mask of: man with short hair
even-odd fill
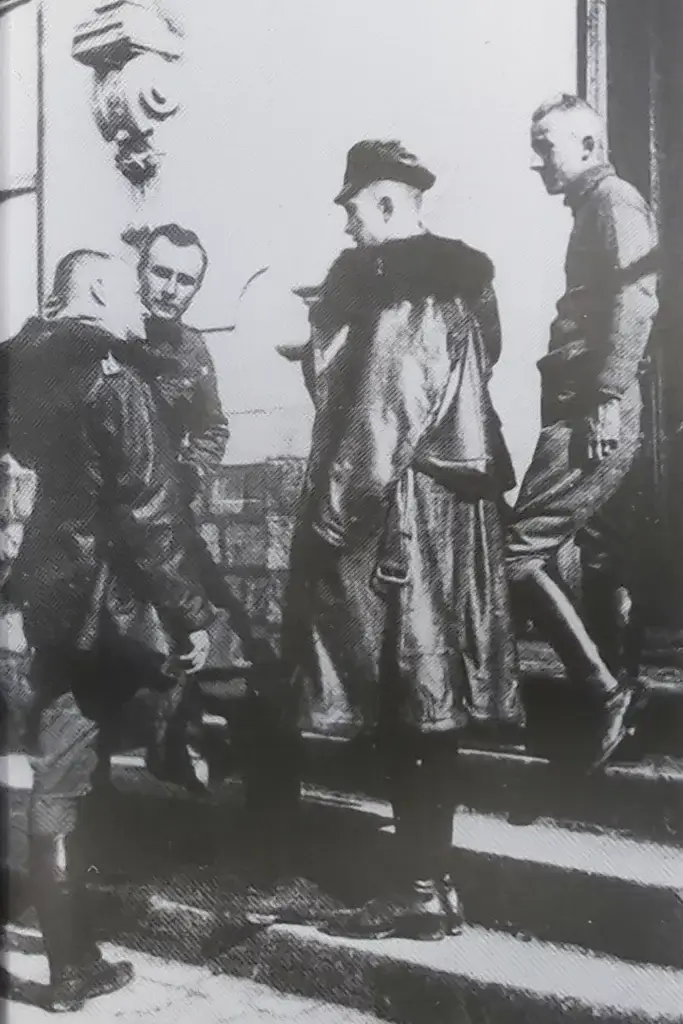
[[[283,653],[293,684],[280,693],[282,730],[271,742],[271,824],[295,809],[296,730],[345,740],[364,738],[376,743],[390,788],[395,821],[398,882],[395,898],[374,900],[355,911],[332,916],[327,927],[336,933],[374,938],[392,935],[434,940],[461,928],[462,911],[448,872],[458,781],[458,733],[471,721],[506,726],[520,720],[498,501],[513,481],[509,458],[487,387],[501,342],[490,259],[460,241],[431,235],[422,223],[421,200],[436,176],[397,141],[365,140],[350,149],[343,188],[335,200],[347,213],[347,231],[356,246],[340,254],[311,304],[312,348],[310,384],[315,406],[312,444],[301,511],[292,548],[291,575],[283,627]],[[262,908],[292,920],[284,889]],[[287,841],[286,816],[280,840]]]
[[[208,264],[208,255],[196,233],[173,224],[156,226],[140,239],[138,270],[142,301],[146,311],[146,350],[161,359],[155,382],[164,419],[178,450],[180,465],[189,496],[194,497],[201,484],[217,471],[223,459],[229,434],[228,424],[221,406],[213,361],[201,333],[183,322],[183,317],[202,285]]]
[[[131,964],[105,962],[95,941],[85,895],[85,864],[77,833],[82,798],[89,792],[100,729],[140,687],[172,685],[176,673],[200,669],[209,649],[207,629],[215,614],[200,584],[187,573],[187,552],[178,527],[182,520],[182,501],[173,468],[174,454],[147,383],[124,361],[115,358],[143,328],[137,278],[131,268],[103,253],[83,249],[65,256],[56,270],[50,320],[33,319],[1,349],[4,368],[11,376],[9,411],[11,455],[37,476],[38,493],[8,585],[13,604],[22,608],[27,639],[34,652],[31,670],[34,699],[29,730],[33,783],[29,813],[29,880],[50,967],[50,1008],[56,1011],[74,1010],[94,996],[120,988],[133,978]]]
[[[638,374],[657,309],[655,263],[657,240],[653,215],[636,189],[618,176],[606,159],[606,123],[584,100],[564,94],[540,106],[532,117],[533,165],[550,195],[563,195],[575,218],[566,258],[566,290],[558,304],[548,352],[540,361],[542,428],[533,459],[522,484],[510,528],[507,551],[510,581],[525,613],[563,661],[570,679],[590,691],[594,702],[596,730],[581,758],[594,768],[603,764],[624,738],[636,690],[628,678],[620,591],[624,582],[623,520],[633,513],[622,505],[620,494],[640,446],[642,400]],[[548,572],[548,565],[566,541],[574,539],[581,545],[585,624],[568,596]]]
[[[128,348],[126,357],[148,381],[156,398],[158,412],[175,450],[175,470],[183,495],[183,517],[192,557],[192,570],[215,606],[227,610],[231,626],[241,641],[246,658],[252,661],[273,661],[274,656],[268,645],[254,636],[246,609],[233,593],[200,534],[192,504],[201,491],[217,474],[225,453],[230,428],[221,405],[213,360],[201,332],[185,323],[183,318],[203,283],[208,264],[208,255],[196,232],[171,223],[140,231],[131,230],[122,237],[138,250],[138,271],[141,298],[146,312],[143,345]],[[193,691],[187,680],[181,679],[157,709],[156,738],[147,767],[157,776],[200,794],[206,787],[196,778],[186,744],[186,728]],[[108,752],[103,748],[100,775],[102,782],[108,776]]]

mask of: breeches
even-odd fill
[[[81,652],[44,648],[36,651],[31,669],[34,698],[28,725],[28,747],[33,776],[33,785],[30,812],[30,826],[34,835],[60,835],[70,833],[76,825],[78,803],[90,790],[92,774],[97,764],[99,735],[102,727],[115,721],[140,687],[153,685],[161,677],[155,662],[136,661],[109,650],[96,652]]]
[[[510,577],[514,583],[547,564],[567,541],[575,539],[581,548],[584,567],[599,569],[622,560],[627,527],[633,520],[633,504],[635,500],[634,466],[641,442],[641,419],[642,403],[639,384],[635,383],[621,400],[621,427],[618,449],[600,462],[588,467],[585,456],[586,440],[580,425],[569,421],[559,421],[543,428],[530,466],[524,478],[508,532],[507,559]]]

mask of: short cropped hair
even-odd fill
[[[140,256],[140,266],[146,265],[152,246],[158,238],[166,238],[172,244],[179,247],[197,247],[202,255],[202,267],[200,275],[200,282],[203,278],[208,265],[208,255],[197,233],[192,230],[184,228],[174,222],[157,226],[139,233],[133,243],[138,249]],[[125,235],[123,240],[128,240]]]
[[[539,105],[532,115],[532,123],[536,124],[549,115],[556,112],[565,113],[583,113],[589,116],[594,122],[601,135],[605,135],[605,122],[601,115],[584,99],[574,94],[566,93],[559,93]]]
[[[71,297],[73,280],[75,272],[83,263],[90,260],[101,261],[108,261],[112,259],[111,254],[91,249],[79,249],[69,253],[59,260],[55,270],[52,291],[46,303],[46,312],[50,315],[54,315],[62,310],[68,303]]]

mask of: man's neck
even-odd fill
[[[383,241],[387,242],[394,241],[404,240],[426,234],[426,229],[421,222],[410,219],[397,224],[394,230],[387,234]]]

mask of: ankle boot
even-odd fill
[[[82,912],[85,905],[84,883],[75,868],[69,871],[68,843],[66,836],[32,836],[30,840],[29,867],[34,901],[48,959],[51,980],[47,1007],[54,1012],[69,1012],[82,1008],[88,999],[119,989],[130,982],[134,974],[132,964],[126,961],[112,964],[103,959],[91,933],[89,917]]]
[[[321,927],[325,933],[341,937],[375,939],[398,937],[426,941],[439,941],[449,933],[449,919],[445,903],[435,879],[420,879],[406,883],[395,896],[372,899],[359,909],[343,911],[331,915]]]
[[[584,621],[589,633],[596,643],[602,657],[614,676],[618,676],[627,668],[628,634],[630,622],[630,597],[625,589],[619,586],[613,574],[607,570],[584,566],[582,576],[582,605]]]
[[[407,734],[382,738],[385,745],[384,756],[391,785],[396,835],[395,848],[398,875],[403,880],[397,894],[387,899],[374,899],[357,911],[338,916],[335,933],[379,938],[390,935],[435,940],[460,930],[463,918],[459,900],[451,882],[440,881],[446,874],[451,852],[458,746],[456,732],[431,735]]]

